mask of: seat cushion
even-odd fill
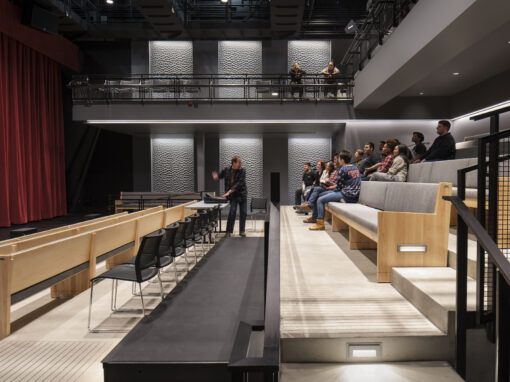
[[[386,193],[388,182],[376,182],[364,181],[361,183],[361,187],[359,199],[359,203],[369,207],[373,207],[379,209],[383,209],[386,196]]]
[[[438,186],[437,184],[417,183],[410,183],[392,182],[387,185],[386,197],[384,205],[384,210],[387,211],[408,212],[421,213],[433,213],[435,208]]]
[[[377,233],[378,219],[378,214],[379,210],[357,203],[348,203],[330,202],[328,204],[331,210],[359,224],[373,232]]]

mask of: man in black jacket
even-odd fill
[[[433,161],[450,160],[455,159],[456,151],[455,145],[455,141],[453,137],[449,132],[451,126],[450,122],[445,120],[439,121],[436,129],[439,136],[434,141],[431,147],[425,152],[421,158],[421,162],[428,161]]]
[[[215,171],[212,173],[213,179],[217,181],[223,177],[225,186],[225,193],[223,196],[229,200],[230,204],[230,210],[227,222],[226,237],[230,237],[233,232],[237,210],[237,204],[240,208],[240,236],[246,236],[245,232],[245,228],[247,213],[247,190],[245,178],[246,178],[246,172],[244,168],[242,168],[242,161],[241,157],[236,155],[232,158],[230,167],[225,167],[219,174]]]

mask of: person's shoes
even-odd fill
[[[224,237],[227,238],[232,236],[232,234],[230,233],[225,233]]]
[[[345,199],[343,198],[341,198],[340,201],[340,203],[346,203]]]
[[[295,210],[299,209],[300,207],[300,205],[294,205],[293,208]]]
[[[239,236],[240,235],[242,237],[246,237],[246,233],[244,232],[240,232]]]
[[[303,212],[310,212],[312,210],[310,206],[309,207],[308,203],[305,203],[300,206],[300,210]]]
[[[317,222],[316,218],[312,217],[310,217],[308,218],[303,220],[304,223],[317,223]]]
[[[317,221],[315,225],[310,227],[309,226],[309,230],[325,230],[324,220],[322,219],[317,219]]]

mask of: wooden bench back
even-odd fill
[[[68,228],[54,232],[50,232],[45,235],[40,235],[36,237],[30,238],[10,244],[0,246],[0,255],[8,254],[38,246],[47,243],[83,233],[92,231],[118,223],[135,219],[148,214],[162,210],[161,205],[150,209],[139,211],[129,214],[125,213],[112,215],[107,219],[92,222],[88,224],[82,224],[78,226],[65,226]]]

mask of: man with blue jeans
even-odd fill
[[[350,164],[352,156],[350,150],[343,150],[334,155],[338,158],[339,166],[338,175],[336,183],[336,189],[324,192],[320,196],[315,204],[312,217],[316,217],[316,224],[308,229],[312,230],[325,230],[324,221],[325,204],[329,202],[339,202],[356,203],[358,200],[361,182],[360,174],[358,169],[355,165]]]
[[[231,236],[233,232],[238,205],[240,210],[240,217],[239,221],[240,231],[240,236],[246,236],[245,232],[245,228],[247,213],[247,201],[246,172],[244,168],[242,168],[242,158],[236,155],[232,158],[230,167],[226,167],[219,173],[215,171],[212,173],[213,179],[217,181],[221,178],[224,178],[225,188],[226,192],[223,196],[229,200],[230,204],[230,210],[227,222],[226,237]]]

